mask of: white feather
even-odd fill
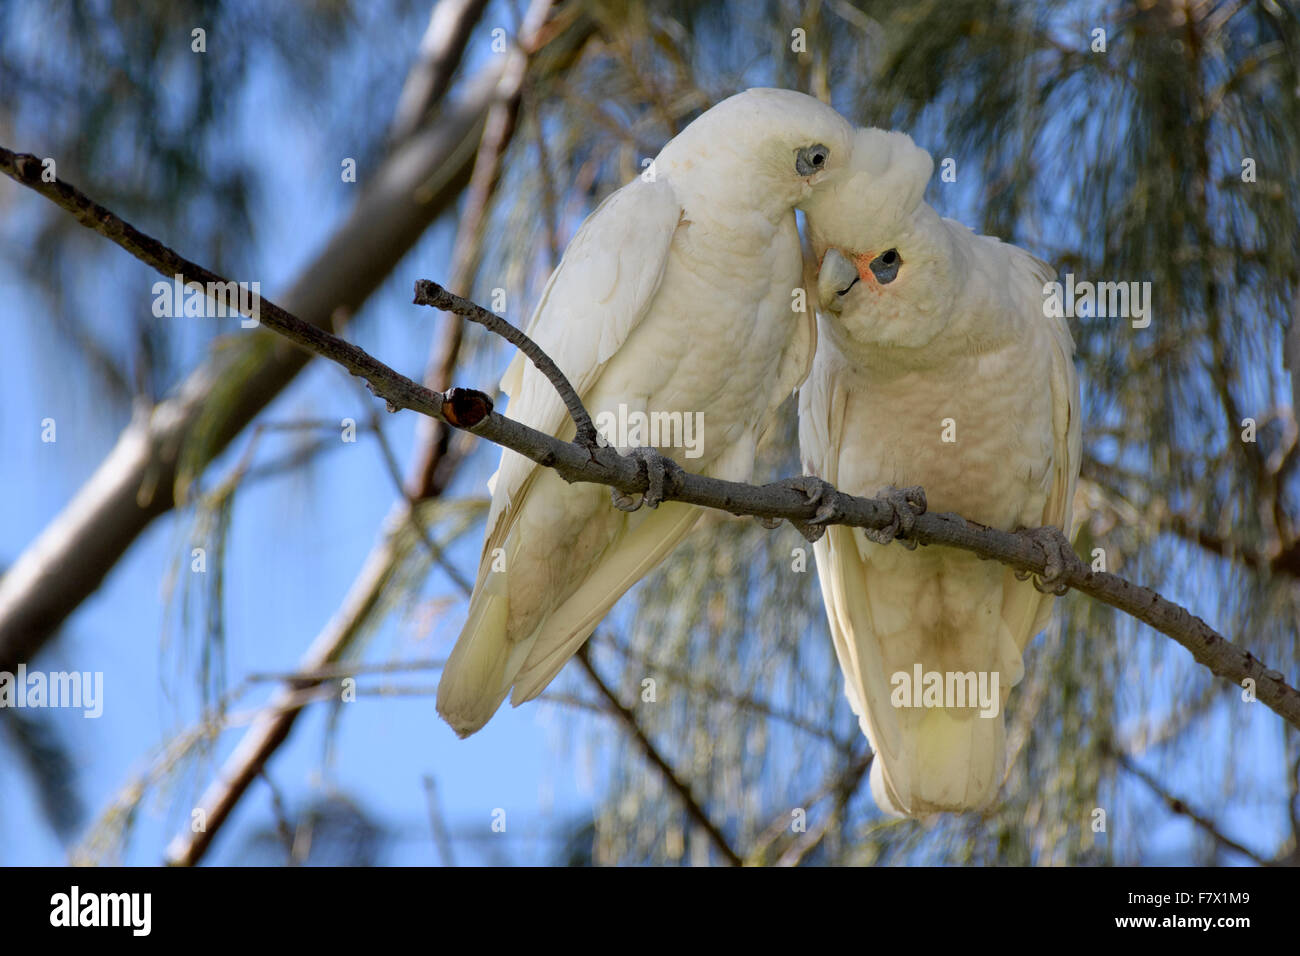
[[[567,375],[591,414],[652,411],[704,416],[699,456],[688,458],[686,446],[659,449],[690,470],[741,481],[752,473],[755,442],[776,405],[804,379],[816,333],[811,311],[792,312],[793,292],[802,285],[803,261],[793,212],[849,154],[852,129],[837,113],[809,97],[783,90],[750,90],[711,109],[670,142],[655,160],[653,181],[637,180],[612,194],[579,229],[552,277],[527,328],[530,335]],[[516,705],[541,693],[621,595],[675,547],[694,525],[699,511],[673,502],[627,515],[613,508],[605,487],[567,484],[553,472],[507,450],[493,479],[486,539],[467,622],[443,672],[438,694],[438,711],[463,736],[481,728],[512,689]],[[511,418],[567,440],[575,430],[551,383],[522,357],[516,357],[502,379]],[[818,143],[830,148],[826,171],[810,178],[796,173],[798,149]]]
[[[860,132],[853,164],[870,175],[847,175],[837,191],[822,193],[808,217],[818,255],[832,248],[844,256],[823,273],[821,332],[813,370],[800,392],[800,442],[804,468],[852,494],[874,495],[886,486],[924,486],[931,511],[950,511],[1003,530],[1052,524],[1072,532],[1071,507],[1080,461],[1079,391],[1072,360],[1073,344],[1063,320],[1044,317],[1042,289],[1052,270],[1023,251],[938,217],[920,198],[933,164],[906,136]],[[1052,601],[1002,566],[959,550],[875,545],[860,531],[835,526],[814,547],[836,655],[846,679],[846,695],[876,753],[871,776],[873,797],[888,812],[913,815],[980,808],[992,799],[1003,778],[1006,695],[1023,674],[1022,651],[1049,619]],[[918,663],[924,672],[998,674],[997,717],[980,716],[974,708],[895,707],[893,675],[912,675]],[[894,248],[904,263],[892,283],[877,282],[871,272],[845,293],[842,261],[863,262]],[[944,441],[947,423],[956,428],[956,442]]]

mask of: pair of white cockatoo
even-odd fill
[[[750,480],[758,440],[777,406],[798,387],[803,469],[850,494],[873,495],[911,485],[923,485],[930,507],[1003,529],[1052,525],[1070,531],[1071,502],[1080,460],[1079,399],[1070,335],[1062,320],[1044,316],[1042,289],[1054,276],[1044,262],[938,215],[921,199],[933,168],[930,156],[901,133],[855,128],[833,109],[796,91],[755,89],[731,97],[704,113],[664,147],[648,174],[612,193],[581,226],[551,278],[526,331],[568,376],[594,418],[703,413],[690,460],[678,446],[660,452],[691,471],[734,481]],[[1052,599],[1002,565],[954,549],[885,547],[882,534],[831,525],[815,544],[818,573],[848,698],[875,751],[870,786],[882,810],[911,815],[984,806],[1001,783],[1005,755],[1002,703],[1022,672],[1021,652],[1047,621]],[[601,486],[570,483],[508,449],[492,481],[486,539],[466,623],[441,677],[437,709],[462,737],[482,728],[508,694],[515,706],[540,694],[623,594],[677,546],[701,516],[696,507],[669,500],[631,511]],[[564,405],[547,378],[518,354],[502,379],[512,418],[566,440],[575,432]],[[996,706],[900,694],[899,678],[974,673],[993,691]],[[815,261],[806,262],[794,210],[804,210]],[[815,280],[821,324],[800,293]]]

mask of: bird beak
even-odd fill
[[[824,307],[837,312],[841,299],[860,278],[857,268],[852,261],[837,249],[829,248],[823,257],[818,274],[818,291],[820,301]]]

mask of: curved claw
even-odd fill
[[[814,543],[825,534],[825,525],[838,519],[839,513],[832,503],[835,490],[831,484],[814,475],[801,475],[774,482],[771,486],[791,489],[803,494],[807,504],[820,506],[813,517],[806,522],[791,520],[790,524],[810,543]],[[756,518],[763,526],[770,529],[779,526],[781,519],[768,519]]]
[[[809,519],[809,523],[818,526],[823,526],[831,524],[843,517],[842,513],[838,507],[831,501],[826,501],[818,508],[813,517]]]
[[[793,527],[810,543],[816,543],[825,533],[825,526],[819,524],[791,522]]]
[[[1053,525],[1026,531],[1026,536],[1030,538],[1044,555],[1044,572],[1040,575],[1033,575],[1027,572],[1016,572],[1016,577],[1021,580],[1032,578],[1034,588],[1041,593],[1061,596],[1069,590],[1069,585],[1063,580],[1074,566],[1078,564],[1078,560],[1069,541],[1061,530]]]
[[[615,490],[611,490],[611,500],[615,507],[626,512],[634,512],[644,505],[654,509],[665,500],[665,493],[670,474],[676,474],[682,471],[678,464],[652,447],[637,446],[631,449],[627,455],[637,461],[646,478],[647,486],[646,490],[635,503],[629,496]]]
[[[828,498],[835,489],[831,484],[814,475],[802,475],[772,483],[776,486],[789,488],[803,494],[808,504],[816,504]]]
[[[634,499],[628,495],[616,489],[612,488],[610,490],[612,504],[616,508],[622,511],[629,513],[639,510],[643,503],[643,498]]]
[[[892,524],[881,529],[872,529],[866,528],[862,529],[865,536],[872,542],[882,545],[886,545],[896,540],[898,529],[897,523],[890,523]]]
[[[909,550],[915,549],[917,543],[906,538],[915,528],[916,518],[925,513],[928,506],[923,489],[919,487],[900,489],[891,486],[884,489],[876,496],[878,500],[883,499],[893,509],[890,523],[881,529],[862,529],[868,539],[884,546],[898,539]]]

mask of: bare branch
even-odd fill
[[[380,594],[395,571],[403,553],[395,533],[403,522],[416,526],[427,549],[460,589],[467,592],[470,586],[445,559],[419,521],[417,503],[440,497],[460,456],[450,448],[450,426],[466,421],[456,410],[455,396],[462,393],[450,387],[450,379],[461,351],[463,322],[459,321],[445,329],[433,351],[426,373],[437,390],[452,400],[444,405],[447,417],[430,421],[434,427],[422,430],[414,475],[408,485],[402,485],[391,450],[383,446],[390,472],[404,499],[391,512],[386,531],[367,559],[343,607],[312,644],[301,664],[301,669],[320,672],[322,665],[339,661],[380,605]],[[530,54],[543,44],[555,22],[550,19],[552,0],[533,0],[522,25],[519,48],[510,54],[498,80],[470,178],[469,193],[457,235],[453,271],[454,283],[468,285],[477,266],[486,212],[499,180],[501,162],[513,136]],[[191,865],[199,860],[245,791],[252,773],[271,758],[288,736],[299,712],[286,704],[303,684],[292,680],[285,684],[257,725],[251,728],[202,797],[209,824],[202,835],[180,834],[173,841],[166,854],[171,862]],[[472,404],[480,398],[491,408],[487,398],[476,393],[468,399]],[[374,428],[383,445],[382,428]]]
[[[842,815],[845,807],[866,777],[874,758],[874,753],[868,753],[846,767],[834,788],[836,799],[832,808],[823,813],[815,827],[801,836],[779,859],[775,865],[782,867],[799,866],[816,848],[822,844],[833,826]]]
[[[526,334],[493,313],[470,301],[454,294],[428,279],[416,282],[414,304],[429,306],[459,315],[481,325],[515,345],[547,377],[561,397],[576,426],[576,443],[592,448],[596,442],[596,430],[588,412],[568,379],[548,355]]]
[[[218,346],[165,400],[134,419],[122,432],[115,447],[67,505],[23,551],[0,580],[0,671],[36,655],[153,520],[173,508],[186,480],[205,467],[291,382],[313,354],[263,336],[251,336]],[[500,100],[510,58],[496,57],[440,104],[435,118],[392,149],[367,180],[350,214],[282,296],[286,311],[333,331],[360,308],[438,216],[451,207],[469,178],[492,105]],[[524,49],[538,54],[525,79],[535,83],[563,73],[580,55],[597,29],[584,4],[568,4],[544,22]],[[444,467],[429,480],[442,486],[459,456],[455,450],[441,458]]]
[[[575,656],[593,684],[607,703],[609,710],[619,719],[638,745],[646,759],[657,768],[668,784],[680,797],[688,814],[705,832],[718,851],[730,866],[743,866],[742,860],[693,795],[688,784],[682,781],[658,750],[640,725],[634,713],[624,706],[598,673],[591,662],[587,647],[584,643]]]
[[[1175,796],[1165,788],[1150,774],[1137,765],[1128,755],[1111,748],[1107,748],[1119,766],[1140,780],[1157,796],[1162,800],[1171,812],[1186,817],[1212,837],[1218,845],[1243,855],[1258,865],[1267,866],[1272,862],[1223,834],[1214,821],[1191,808],[1183,799]]]
[[[390,553],[398,548],[396,530],[408,522],[403,513],[409,505],[399,502],[389,520],[382,547],[373,551],[335,616],[312,643],[298,664],[304,678],[284,684],[260,711],[256,719],[202,795],[197,805],[204,813],[205,827],[197,833],[188,828],[174,838],[164,854],[169,865],[193,865],[200,860],[240,799],[280,744],[287,738],[304,706],[324,694],[337,697],[337,688],[321,687],[335,667],[366,619],[368,610],[377,603],[397,564]]]
[[[435,6],[420,44],[419,59],[408,74],[399,98],[389,136],[392,142],[404,141],[423,124],[450,86],[452,78],[461,60],[468,40],[487,4],[487,0],[441,0]]]
[[[387,439],[379,415],[374,406],[368,406],[372,430],[380,447],[385,466],[398,494],[408,502],[406,512],[412,528],[423,544],[431,559],[462,591],[468,592],[471,588],[458,567],[451,563],[433,541],[428,529],[420,518],[418,507],[419,499],[412,495],[403,481],[399,464],[395,453]]]
[[[244,680],[250,683],[267,682],[291,683],[296,682],[314,683],[372,674],[405,673],[426,670],[436,670],[445,665],[445,659],[430,658],[369,664],[360,663],[347,663],[322,668],[309,672],[302,671],[269,673],[255,672],[246,675]]]
[[[874,759],[874,752],[867,750],[840,763],[832,774],[814,791],[807,795],[794,806],[809,812],[827,796],[836,796],[835,805],[823,815],[817,827],[793,842],[781,855],[776,865],[796,865],[822,842],[831,824],[865,777]],[[756,838],[747,856],[752,866],[765,862],[772,846],[790,831],[792,822],[790,810],[784,810]]]
[[[139,535],[156,518],[175,506],[182,454],[201,470],[303,369],[311,354],[257,334],[236,338],[236,347],[216,347],[166,399],[132,420],[99,467],[61,511],[24,550],[0,581],[0,669],[12,670],[18,661],[31,660],[71,612],[94,590]],[[361,306],[436,217],[453,203],[470,174],[474,149],[499,75],[495,64],[466,86],[464,94],[442,108],[437,123],[413,136],[374,172],[345,222],[284,293],[282,301],[299,318],[334,329]],[[62,184],[32,182],[49,198],[59,203]],[[17,176],[16,157],[6,152],[0,162],[9,176]]]
[[[670,679],[687,690],[782,722],[809,735],[823,740],[845,754],[850,753],[857,740],[839,737],[831,728],[819,725],[787,709],[776,706],[770,702],[715,683],[690,670],[678,668],[635,652],[613,638],[592,637],[591,641],[614,650],[628,663],[635,663],[644,669]],[[860,734],[854,724],[854,734],[860,739]]]
[[[563,441],[493,412],[491,400],[482,392],[453,388],[437,394],[401,375],[353,345],[268,304],[262,322],[307,349],[334,360],[365,378],[373,393],[385,399],[390,410],[410,408],[511,449],[556,472],[567,481],[603,484],[627,494],[644,494],[651,484],[644,463],[613,449]],[[1055,586],[1074,589],[1129,614],[1179,642],[1216,675],[1240,684],[1250,679],[1256,698],[1300,729],[1300,693],[1285,682],[1283,673],[1270,668],[1178,604],[1112,573],[1093,571],[1072,555],[1050,578]],[[897,507],[891,500],[850,496],[827,485],[816,500],[788,482],[754,486],[671,469],[663,483],[662,498],[742,515],[785,520],[804,529],[813,521],[879,530],[897,526]],[[1035,529],[1007,532],[970,522],[959,515],[928,513],[917,515],[905,538],[919,544],[955,547],[1005,564],[1024,574],[1046,576],[1053,557]],[[217,283],[225,280],[188,262],[63,183],[41,184],[35,157],[18,156],[0,147],[0,169],[20,181],[74,211],[99,210],[99,215],[80,220],[91,226],[104,219],[117,225],[100,231],[170,276],[179,262]],[[419,280],[416,298],[452,303],[455,299],[434,282]],[[475,305],[474,310],[490,316],[489,329],[505,321]],[[566,404],[575,398],[570,385],[566,396]]]

